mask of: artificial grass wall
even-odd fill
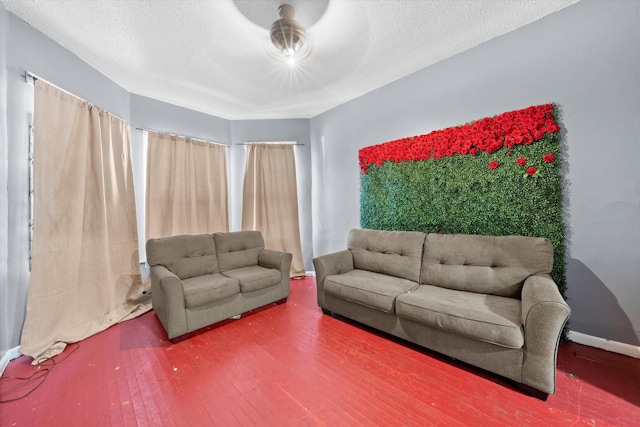
[[[515,235],[548,237],[554,248],[554,266],[551,274],[564,297],[566,289],[565,256],[565,228],[563,220],[560,138],[556,117],[557,111],[553,103],[505,113],[459,126],[363,148],[359,152],[361,175],[361,227],[385,230],[409,230],[452,234]]]

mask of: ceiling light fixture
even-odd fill
[[[278,9],[280,18],[271,25],[270,32],[271,40],[274,46],[280,50],[289,64],[294,66],[296,53],[298,52],[305,42],[305,30],[295,19],[295,14],[293,6],[286,4],[281,4]]]

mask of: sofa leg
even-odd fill
[[[324,308],[321,308],[323,314],[330,316],[332,315],[332,311],[329,310]]]
[[[528,385],[520,383],[517,383],[517,385],[518,389],[524,393],[541,400],[546,401],[548,397],[548,393],[543,392]]]

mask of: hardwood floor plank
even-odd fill
[[[56,365],[43,383],[30,394],[14,402],[0,404],[0,427],[9,426],[226,426],[463,426],[467,425],[544,426],[635,426],[640,416],[640,360],[570,343],[561,343],[558,359],[557,392],[544,402],[523,394],[508,380],[372,330],[343,318],[323,315],[317,306],[314,278],[291,281],[291,296],[285,304],[270,306],[202,330],[171,343],[153,312],[117,325],[79,343],[77,351],[72,344],[56,359]],[[35,367],[23,356],[9,363],[0,386],[3,399],[10,385],[6,377],[29,375],[44,367]],[[24,383],[16,395],[23,393],[29,389]]]

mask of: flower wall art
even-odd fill
[[[554,264],[552,275],[564,296],[566,289],[565,256],[565,227],[563,219],[563,205],[561,167],[560,130],[557,121],[557,107],[553,104],[545,104],[505,113],[458,126],[362,148],[358,151],[361,174],[361,227],[385,230],[415,230],[429,233],[539,236],[550,238],[554,248]]]

